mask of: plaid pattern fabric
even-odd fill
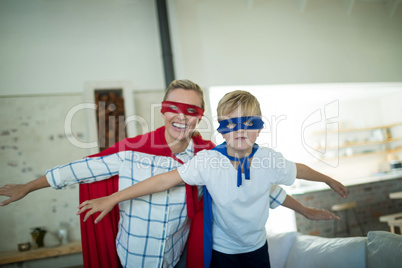
[[[179,259],[186,243],[189,231],[189,223],[187,216],[185,193],[185,185],[181,184],[166,191],[119,203],[120,215],[119,230],[116,243],[118,254],[123,267],[173,267]],[[49,183],[53,188],[60,189],[75,183],[90,183],[108,178],[119,173],[119,190],[124,189],[149,177],[176,169],[180,164],[172,158],[152,155],[131,151],[125,151],[102,157],[87,158],[54,168],[46,172],[46,176]],[[195,155],[192,141],[184,152],[175,156],[185,163]]]

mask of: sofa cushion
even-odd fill
[[[294,232],[287,232],[285,233],[275,234],[271,233],[267,235],[269,256],[271,265],[272,268],[285,268],[286,261],[293,243],[296,236],[301,234]]]
[[[296,267],[305,268],[320,268],[324,267],[328,268],[351,267],[359,267],[366,268],[366,248],[367,238],[363,237],[343,238],[327,238],[305,235],[301,235],[296,237],[288,257],[286,268],[298,268]]]
[[[367,256],[368,268],[381,268],[385,267],[390,268],[397,267],[401,267],[402,263],[402,236],[388,232],[382,231],[370,231],[368,235]]]

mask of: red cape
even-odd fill
[[[94,215],[87,221],[83,223],[84,213],[80,216],[82,247],[84,263],[84,268],[95,267],[116,268],[121,266],[116,249],[116,238],[118,230],[119,214],[119,209],[117,205],[96,225],[94,221],[98,214]],[[203,248],[203,202],[198,197],[197,187],[186,185],[186,194],[187,210],[188,216],[191,220],[191,227],[189,237],[187,243],[187,267],[195,268],[204,267]],[[103,151],[89,157],[95,157],[108,155],[127,150],[135,151],[154,155],[171,157],[181,163],[184,163],[175,157],[168,146],[165,137],[165,127],[162,127],[152,132],[123,140]],[[114,176],[109,179],[89,184],[80,184],[79,188],[80,192],[80,203],[90,199],[98,198],[106,196],[118,191],[118,176]],[[201,136],[193,137],[195,152],[196,153],[204,149],[211,149],[216,146],[210,141],[203,140]]]

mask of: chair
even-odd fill
[[[337,204],[336,204],[331,207],[331,210],[335,212],[342,212],[343,210],[345,226],[347,235],[350,236],[350,232],[349,219],[348,214],[353,211],[354,216],[362,234],[362,236],[366,236],[365,235],[364,229],[359,219],[356,209],[356,203],[355,201],[347,203]],[[334,221],[334,237],[336,237],[337,233],[337,227],[338,221]]]
[[[389,221],[388,224],[390,227],[392,233],[398,234],[402,234],[402,219],[398,219],[400,220]],[[399,232],[396,232],[396,226],[399,230]]]
[[[402,234],[402,213],[394,213],[396,214],[392,214],[381,216],[379,219],[380,222],[387,222],[390,227],[390,231],[393,233],[397,233],[395,227],[398,227],[399,229],[399,234]]]

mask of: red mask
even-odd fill
[[[201,119],[203,115],[204,111],[201,107],[178,102],[168,101],[163,101],[162,104],[161,113],[171,112],[174,113],[178,113],[176,114],[182,113],[186,115],[193,116],[199,119]]]

